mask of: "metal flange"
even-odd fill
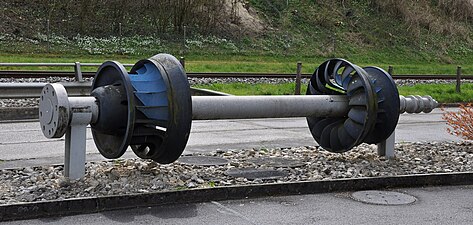
[[[135,123],[135,114],[133,90],[127,71],[122,64],[114,61],[108,61],[101,65],[97,72],[92,85],[92,96],[97,98],[100,111],[96,122],[91,125],[93,137],[97,148],[104,157],[112,159],[117,158],[123,155],[128,147],[131,139]]]
[[[374,126],[369,132],[364,139],[363,142],[371,144],[377,144],[387,139],[394,131],[398,123],[400,113],[399,109],[400,103],[399,93],[395,83],[391,76],[384,70],[378,67],[364,67],[363,70],[365,70],[369,80],[371,81],[371,87],[376,94],[376,105],[377,103],[376,120]]]
[[[63,85],[55,83],[51,84],[44,85],[40,99],[39,108],[39,117],[42,131],[44,135],[48,138],[59,138],[63,136],[66,132],[70,121],[70,110],[67,92]]]

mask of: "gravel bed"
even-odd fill
[[[456,84],[456,80],[438,80],[440,79],[432,80],[423,80],[405,79],[396,79],[395,82],[398,86],[412,86],[418,84]],[[463,79],[461,81],[462,84],[467,83],[473,83],[473,80],[469,80]]]
[[[263,83],[274,84],[289,83],[293,83],[295,82],[295,78],[188,78],[189,82],[191,86],[200,84],[200,85],[204,84],[221,83],[243,83],[258,84]],[[302,84],[308,84],[308,83],[310,79],[304,78],[300,80]]]
[[[39,98],[27,98],[23,99],[0,99],[0,107],[37,107],[39,104]]]
[[[221,166],[201,166],[185,164],[178,162],[166,165],[161,165],[149,160],[135,159],[121,159],[112,161],[92,162],[87,163],[85,177],[79,180],[67,180],[62,176],[63,166],[45,166],[14,169],[5,169],[0,171],[0,204],[11,204],[23,202],[34,202],[48,200],[57,200],[73,198],[157,192],[199,188],[208,188],[224,186],[295,182],[346,178],[375,177],[415,174],[455,172],[473,172],[473,142],[468,141],[463,142],[420,143],[404,143],[396,144],[396,159],[387,159],[377,155],[375,146],[363,144],[346,153],[340,154],[330,153],[318,147],[305,146],[301,147],[266,149],[253,149],[226,151],[220,151],[204,154],[193,154],[225,158],[229,160],[228,164]],[[273,169],[287,173],[285,177],[270,179],[250,179],[227,176],[226,171],[233,168],[241,169],[248,168],[260,168]],[[255,164],[255,159],[281,158],[291,160],[297,160],[299,165],[291,168]]]
[[[291,83],[295,82],[295,79],[289,78],[189,78],[189,82],[191,86],[201,84],[223,83],[240,82],[255,84],[258,83],[268,83],[272,84],[285,83]],[[33,83],[37,82],[41,83],[58,82],[69,82],[73,81],[73,78],[67,78],[49,77],[47,78],[28,78],[16,79],[8,78],[0,78],[0,82],[29,83]],[[39,105],[39,99],[33,98],[29,98],[25,99],[0,99],[0,107],[34,107]],[[449,84],[454,83],[457,81],[449,80],[412,80],[394,80],[398,86],[410,86],[416,84]],[[310,80],[305,78],[301,80],[303,85],[307,85]],[[473,80],[462,80],[462,83],[473,83]],[[86,78],[85,81],[91,81],[93,78]]]
[[[0,78],[0,83],[45,83],[64,82],[73,82],[74,80],[74,78],[57,77],[45,77],[43,78]],[[94,79],[92,78],[84,78],[84,81],[91,81]]]

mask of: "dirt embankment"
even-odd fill
[[[47,33],[48,20],[51,33],[67,36],[73,36],[77,35],[88,36],[147,35],[159,33],[174,35],[182,33],[182,27],[186,25],[189,31],[206,34],[216,34],[231,37],[235,32],[249,34],[257,34],[264,31],[265,25],[258,15],[255,9],[251,8],[249,4],[241,0],[196,0],[190,5],[181,4],[184,0],[177,0],[170,3],[158,1],[139,1],[135,2],[115,1],[112,5],[110,0],[93,1],[87,0],[80,0],[71,2],[61,1],[33,0],[29,1],[13,0],[2,0],[0,4],[0,34],[8,34],[23,37],[31,37],[39,33]],[[137,10],[141,10],[139,14],[131,13]]]

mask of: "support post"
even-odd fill
[[[395,154],[394,148],[395,142],[395,131],[393,131],[393,132],[387,139],[382,142],[377,144],[377,149],[379,157],[380,156],[384,156],[387,158],[394,158]]]
[[[295,95],[300,95],[301,93],[301,76],[302,64],[303,63],[299,62],[297,64],[295,87]]]
[[[457,67],[456,80],[456,93],[461,93],[461,67],[459,66]]]
[[[98,114],[98,107],[96,103],[96,99],[93,97],[72,97],[68,98],[71,115],[71,120],[66,132],[66,139],[64,171],[64,175],[70,179],[81,179],[85,174],[86,150],[86,128],[88,124],[96,121]]]
[[[78,82],[82,82],[84,81],[83,78],[81,70],[81,66],[80,62],[75,62],[74,67],[75,76],[75,80]]]
[[[86,128],[87,124],[79,124],[77,125],[73,125],[69,127],[66,133],[65,144],[65,153],[64,172],[64,176],[70,179],[79,179],[85,176],[85,172],[86,150]]]

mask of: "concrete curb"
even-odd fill
[[[450,173],[407,175],[386,177],[345,179],[275,184],[268,184],[241,186],[220,187],[203,189],[198,189],[153,193],[83,198],[26,203],[7,205],[0,205],[0,221],[31,219],[45,217],[64,216],[80,214],[95,213],[104,211],[122,209],[163,205],[192,203],[262,197],[284,195],[288,195],[311,194],[333,192],[353,191],[373,189],[413,187],[449,185],[464,185],[473,184],[473,172],[463,172],[459,173]]]

